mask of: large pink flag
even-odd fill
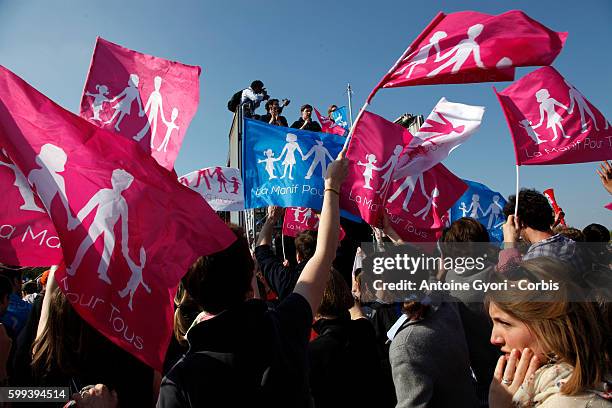
[[[572,85],[552,67],[543,67],[530,73],[497,94],[511,132],[516,154],[516,162],[520,165],[544,165],[578,163],[612,159],[612,128],[606,118]]]
[[[302,232],[309,230],[318,230],[320,214],[309,208],[297,207],[287,207],[284,214],[282,232],[283,235],[291,237],[297,237]],[[339,240],[343,240],[346,235],[344,229],[340,225],[340,231]]]
[[[198,256],[216,252],[228,246],[236,238],[197,193],[180,184],[174,175],[157,164],[154,159],[130,140],[116,137],[111,133],[61,108],[4,67],[0,67],[0,143],[30,182],[50,215],[61,242],[67,270],[58,269],[57,277],[60,287],[80,315],[90,324],[115,343],[156,369],[161,369],[173,327],[173,299],[179,280]]]
[[[0,262],[5,264],[23,266],[47,266],[59,264],[62,259],[62,251],[60,247],[60,241],[53,225],[40,199],[33,191],[26,178],[21,171],[11,160],[4,149],[0,149],[0,189],[3,193],[3,198],[0,202]]]
[[[435,242],[445,225],[447,212],[468,188],[466,184],[440,163],[429,170],[423,173],[402,178],[392,182],[385,204],[385,208],[388,214],[390,222],[402,239],[408,242]]]
[[[392,182],[395,169],[404,150],[404,146],[410,143],[413,138],[408,130],[397,124],[393,123],[378,115],[364,111],[351,139],[346,157],[350,160],[348,176],[342,187],[340,202],[340,207],[355,215],[361,216],[363,220],[372,225],[378,225],[382,219],[384,198]]]
[[[417,38],[396,64],[373,91],[368,100],[381,87],[385,88],[432,84],[507,81],[514,79],[514,67],[550,65],[563,47],[567,34],[553,31],[531,18],[521,11],[513,10],[496,16],[472,11],[466,11],[449,14],[440,13]]]
[[[315,113],[321,125],[323,133],[327,133],[334,134],[341,136],[345,136],[347,130],[338,125],[331,119],[327,117],[321,115],[321,114],[315,107]]]
[[[96,125],[115,132],[138,142],[141,147],[152,155],[163,167],[172,170],[186,131],[197,109],[199,101],[199,81],[200,67],[188,65],[140,53],[123,47],[98,37],[81,102],[80,115]]]

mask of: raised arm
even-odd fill
[[[315,147],[313,146],[308,152],[306,155],[302,155],[302,160],[306,160],[313,154]],[[332,159],[333,161],[333,158]]]
[[[126,90],[124,89],[121,93],[117,95],[108,102],[111,103],[112,103],[116,101],[122,97],[124,97],[126,94]]]
[[[268,216],[266,219],[258,236],[256,246],[267,245],[272,245],[272,231],[274,226],[279,218],[282,214],[284,210],[280,207],[274,206],[268,206]]]
[[[297,282],[294,292],[303,296],[310,304],[312,312],[316,312],[320,304],[324,290],[327,284],[332,264],[335,257],[338,244],[339,232],[339,191],[348,171],[348,160],[340,157],[329,165],[325,179],[325,189],[322,210],[319,225],[317,243],[315,253],[305,266]]]
[[[538,124],[534,126],[532,126],[532,129],[535,129],[539,127],[543,124],[544,118],[544,109],[543,104],[540,104],[539,112],[540,114],[540,120]]]

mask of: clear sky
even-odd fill
[[[355,112],[370,91],[408,45],[439,11],[449,12],[471,10],[494,14],[517,8],[554,30],[570,32],[565,47],[553,65],[608,118],[612,120],[610,97],[612,93],[612,2],[608,0],[426,1],[421,0],[283,1],[258,0],[206,1],[191,0],[167,1],[0,0],[0,62],[52,99],[73,112],[77,112],[96,35],[139,51],[202,67],[200,105],[187,133],[175,167],[179,175],[207,166],[222,165],[226,162],[231,114],[225,106],[231,95],[255,79],[262,79],[273,97],[292,99],[284,114],[290,123],[299,117],[299,105],[309,103],[322,110],[332,103],[346,105],[345,85],[350,82],[354,90],[353,103]],[[421,86],[383,90],[375,97],[370,110],[392,120],[405,112],[428,114],[442,95],[451,101],[485,106],[487,110],[480,131],[451,155],[444,163],[460,177],[481,182],[507,196],[514,191],[515,177],[514,154],[508,128],[490,86],[504,89],[510,83]],[[552,186],[569,224],[581,228],[592,222],[598,222],[612,228],[612,214],[602,206],[612,200],[603,189],[595,172],[596,163],[559,166],[521,166],[521,186],[543,190]],[[517,69],[518,78],[536,68]]]

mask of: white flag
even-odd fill
[[[244,199],[243,184],[239,168],[221,167],[218,166],[205,168],[189,173],[179,178],[180,182],[202,195],[211,207],[216,211],[237,211],[244,210]]]

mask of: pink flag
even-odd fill
[[[25,266],[48,266],[58,264],[62,259],[62,251],[60,247],[60,242],[54,227],[40,199],[33,191],[26,178],[18,167],[10,160],[5,150],[0,149],[0,189],[3,193],[3,198],[0,202],[0,262],[8,265]]]
[[[606,118],[574,87],[552,67],[543,67],[530,73],[497,94],[511,132],[515,150],[517,165],[537,165],[564,164],[599,161],[612,158],[612,128]]]
[[[319,111],[315,108],[315,112],[320,123],[322,128],[322,132],[326,133],[337,134],[335,135],[345,136],[346,130],[340,126],[336,124],[333,120],[327,117],[321,115]]]
[[[425,122],[408,145],[405,153],[400,159],[394,175],[394,179],[424,172],[442,161],[455,149],[469,138],[479,129],[484,112],[484,107],[467,105],[458,103],[449,102],[445,98],[441,98]]]
[[[438,164],[431,169],[423,173],[398,179],[392,183],[385,203],[385,207],[392,225],[399,235],[407,242],[434,242],[438,237],[446,222],[447,212],[468,188],[466,184],[441,164]]]
[[[319,214],[314,211],[313,209],[300,207],[287,207],[285,211],[283,222],[282,234],[291,237],[297,237],[302,232],[309,230],[318,230],[319,222]],[[344,229],[340,225],[340,231],[339,240],[343,240],[346,235]]]
[[[141,147],[152,155],[163,167],[172,170],[186,131],[197,109],[199,101],[199,81],[200,67],[188,65],[140,53],[120,46],[98,37],[81,102],[80,115],[96,125],[120,134],[130,139],[138,141]]]
[[[161,370],[173,325],[173,299],[179,280],[198,256],[212,253],[229,246],[235,237],[198,194],[178,182],[174,175],[158,165],[153,158],[129,140],[116,137],[111,133],[61,108],[8,70],[0,66],[0,143],[30,182],[50,215],[61,242],[67,270],[58,269],[57,277],[60,287],[81,317],[116,344],[156,369]]]
[[[346,157],[350,160],[348,176],[342,187],[340,202],[341,208],[355,215],[359,215],[363,220],[372,225],[378,225],[381,221],[384,198],[393,179],[394,171],[397,166],[405,145],[410,143],[413,138],[408,130],[397,124],[393,123],[378,115],[364,111],[351,139]]]
[[[368,101],[379,88],[384,88],[431,84],[507,81],[514,79],[514,67],[548,65],[552,63],[563,47],[567,34],[554,32],[531,18],[521,11],[513,10],[496,16],[472,11],[466,11],[449,14],[440,13],[417,38],[392,69],[372,92]]]

